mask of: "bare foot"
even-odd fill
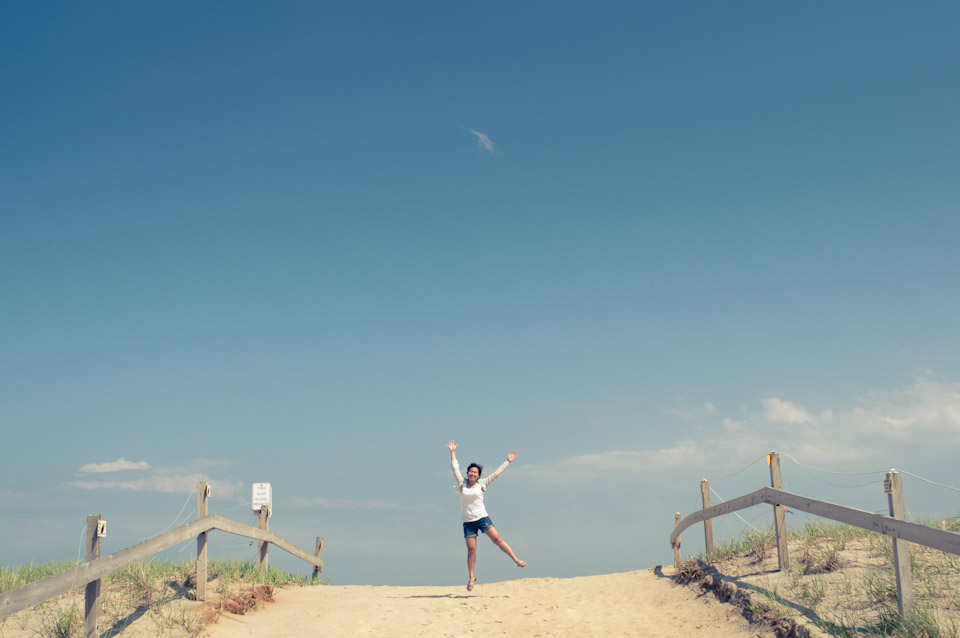
[[[467,588],[466,586],[467,591],[472,591],[474,587],[476,580],[476,578],[471,578],[468,583]]]
[[[521,560],[516,563],[517,566],[522,568],[526,566],[526,562]]]

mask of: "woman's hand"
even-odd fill
[[[507,457],[508,462],[512,463],[517,457],[517,453],[518,452],[514,451],[510,453],[509,453]]]
[[[450,450],[452,454],[455,450],[457,446],[453,440],[452,440],[448,442],[447,446],[449,450]]]

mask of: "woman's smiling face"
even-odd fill
[[[467,479],[468,485],[472,485],[476,483],[479,478],[480,474],[478,468],[474,467],[469,467],[467,474]]]

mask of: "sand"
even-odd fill
[[[732,606],[718,602],[716,598],[676,584],[651,570],[563,579],[533,578],[479,585],[470,593],[464,587],[390,586],[345,586],[287,587],[276,593],[276,602],[243,616],[223,615],[217,624],[209,625],[199,634],[203,638],[236,638],[246,636],[269,636],[273,638],[380,636],[393,638],[424,637],[472,637],[510,636],[518,638],[602,636],[660,638],[773,636],[770,631],[749,624]]]

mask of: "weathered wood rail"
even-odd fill
[[[678,545],[681,532],[692,525],[706,520],[761,504],[780,505],[858,527],[903,540],[920,544],[949,553],[960,554],[960,534],[869,512],[765,487],[754,492],[696,512],[682,519],[670,535],[671,545]]]
[[[266,569],[266,545],[271,544],[314,566],[314,576],[323,571],[323,562],[319,555],[324,542],[318,536],[314,555],[266,529],[262,529],[265,516],[261,516],[261,528],[246,525],[215,515],[206,515],[206,502],[209,492],[205,483],[198,485],[198,512],[205,514],[195,521],[104,557],[91,558],[90,548],[94,547],[99,555],[99,540],[96,534],[97,526],[89,523],[99,521],[99,517],[89,517],[87,535],[88,561],[66,571],[20,587],[0,595],[0,619],[82,586],[87,586],[86,599],[87,636],[96,635],[96,622],[99,604],[99,581],[104,577],[190,539],[196,537],[198,543],[197,576],[197,600],[204,600],[207,566],[206,542],[209,531],[219,530],[261,541],[258,548],[259,564],[262,569]]]
[[[679,512],[675,516],[675,527],[669,538],[674,551],[675,566],[679,566],[681,533],[694,524],[705,523],[706,553],[712,552],[712,527],[707,526],[713,518],[758,505],[768,504],[774,507],[779,567],[785,570],[789,565],[784,517],[784,508],[801,511],[889,536],[893,539],[894,563],[900,611],[904,614],[912,613],[913,606],[912,579],[910,568],[910,550],[908,541],[960,556],[960,534],[906,521],[901,476],[895,469],[888,473],[882,485],[887,496],[891,515],[887,516],[794,494],[780,489],[779,455],[773,451],[768,457],[771,473],[771,483],[777,487],[766,487],[718,505],[709,505],[709,487],[701,484],[704,508],[681,519]]]

